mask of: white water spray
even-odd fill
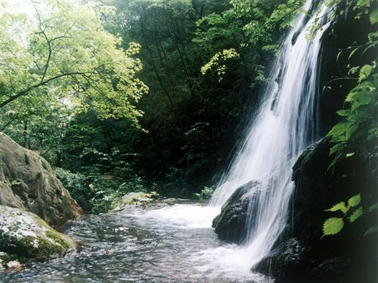
[[[303,13],[298,16],[293,27],[285,40],[273,69],[272,80],[264,95],[265,99],[250,129],[242,147],[236,156],[229,172],[223,178],[219,187],[215,192],[210,204],[214,206],[220,206],[224,204],[237,188],[252,180],[259,181],[261,185],[256,197],[250,204],[247,225],[249,234],[245,243],[238,251],[230,252],[230,257],[234,258],[236,252],[242,265],[248,269],[255,265],[268,255],[277,239],[285,227],[287,220],[288,207],[293,191],[293,184],[291,180],[292,170],[295,161],[303,150],[317,140],[317,95],[319,59],[322,36],[330,24],[327,20],[328,7],[321,7],[320,13],[311,17]],[[313,39],[308,39],[309,29],[314,23],[316,17],[320,19],[319,23],[322,27]],[[309,14],[315,0],[307,0],[304,9]],[[218,255],[223,257],[228,253],[223,251]]]

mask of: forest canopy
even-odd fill
[[[135,107],[135,103],[148,91],[147,86],[135,76],[142,68],[141,60],[134,56],[139,52],[140,45],[131,42],[126,50],[119,49],[122,39],[111,34],[104,29],[101,20],[101,10],[98,6],[82,5],[75,1],[66,0],[62,1],[18,1],[20,5],[24,5],[25,13],[16,9],[14,1],[5,1],[1,2],[0,26],[1,94],[0,107],[10,119],[20,119],[24,116],[35,116],[40,111],[46,111],[58,104],[72,108],[79,112],[93,108],[100,118],[128,118],[137,123],[137,119],[142,113]]]

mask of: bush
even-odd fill
[[[196,193],[194,194],[197,199],[202,200],[206,200],[210,199],[212,195],[215,190],[215,188],[211,187],[204,186],[204,188],[202,189],[200,193]]]
[[[139,176],[128,174],[122,178],[121,178],[118,170],[115,175],[103,175],[93,166],[90,170],[89,167],[85,175],[81,173],[73,173],[67,170],[60,168],[55,169],[56,174],[63,184],[69,191],[73,197],[83,209],[87,213],[103,213],[112,209],[117,200],[129,192],[148,192],[154,189],[156,185],[152,184],[148,189],[146,184]]]
[[[69,191],[71,195],[83,209],[87,213],[92,211],[93,205],[91,201],[94,195],[94,193],[89,186],[90,182],[88,177],[83,174],[79,173],[73,173],[67,170],[60,168],[55,168],[55,172],[58,178],[62,183],[67,190]]]

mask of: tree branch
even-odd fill
[[[30,92],[32,90],[41,86],[45,85],[50,82],[52,81],[63,77],[79,75],[84,76],[88,73],[82,72],[69,72],[71,73],[66,73],[60,74],[46,80],[42,81],[39,83],[31,86],[26,89],[23,90],[12,96],[8,99],[1,103],[0,104],[0,108],[1,108],[18,98],[23,96]]]

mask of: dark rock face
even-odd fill
[[[213,226],[220,239],[240,244],[244,241],[247,236],[247,220],[249,219],[248,214],[253,212],[249,211],[250,204],[253,204],[253,199],[259,196],[260,183],[256,181],[250,181],[237,189],[230,198],[224,205],[222,208],[221,214],[216,217],[213,222]]]
[[[37,215],[51,225],[58,226],[62,225],[68,220],[83,214],[82,210],[74,200],[56,177],[47,161],[34,152],[24,148],[17,144],[9,137],[0,132],[0,205],[24,209]]]
[[[376,216],[370,216],[362,217],[352,224],[347,221],[342,232],[334,236],[329,236],[322,238],[322,225],[327,218],[341,215],[324,211],[340,201],[345,201],[361,191],[362,197],[362,206],[369,207],[377,198],[377,165],[378,157],[374,155],[362,156],[358,155],[342,160],[333,171],[327,170],[331,161],[329,150],[331,145],[327,139],[323,140],[306,150],[299,158],[293,168],[293,179],[295,183],[295,193],[291,207],[290,217],[286,231],[277,244],[271,256],[263,261],[257,269],[265,273],[270,273],[276,278],[276,282],[369,282],[377,282],[378,276],[376,269],[378,262],[377,255],[378,241],[376,235],[363,236],[364,232],[376,221]]]

